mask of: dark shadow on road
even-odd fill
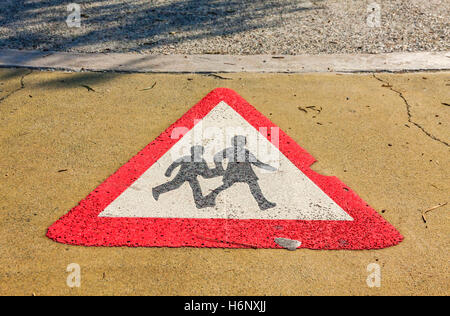
[[[284,24],[283,17],[289,13],[324,9],[320,5],[321,1],[264,0],[260,1],[242,0],[167,0],[163,1],[123,0],[119,1],[81,0],[74,1],[48,0],[1,0],[0,5],[0,12],[5,13],[0,15],[0,27],[12,31],[0,37],[0,49],[22,49],[35,51],[20,56],[19,64],[23,65],[56,51],[77,51],[82,47],[95,47],[95,51],[103,53],[114,52],[139,52],[163,46],[167,47],[201,39],[209,40],[219,37],[227,37],[257,29],[270,29]],[[81,73],[76,75],[68,76],[64,82],[51,80],[40,83],[42,88],[78,87],[83,86],[95,87],[96,83],[109,81],[111,76],[100,73]],[[69,29],[66,23],[67,5],[73,2],[81,4],[82,28]],[[142,55],[142,60],[134,60],[122,66],[138,66],[139,62],[153,58],[155,55]],[[67,56],[60,55],[51,57],[57,62],[65,62]],[[0,76],[0,81],[16,74],[3,72]],[[6,61],[9,65],[17,62],[13,53],[10,62]],[[264,38],[255,38],[254,41],[264,41]],[[126,41],[126,47],[119,44]],[[214,54],[215,50],[204,52]]]
[[[319,5],[321,1],[312,1],[300,0],[295,2],[286,0],[243,1],[207,0],[183,0],[149,1],[136,0],[120,1],[98,1],[80,0],[76,1],[44,0],[29,1],[23,0],[4,0],[0,5],[0,11],[7,13],[0,15],[0,27],[13,30],[10,35],[0,37],[0,48],[52,51],[74,51],[84,47],[94,47],[97,52],[112,52],[131,51],[138,52],[163,46],[166,47],[200,39],[208,39],[216,37],[226,37],[256,29],[269,29],[283,24],[283,15],[295,12],[322,9]],[[66,23],[67,5],[72,2],[80,3],[82,10],[82,29],[69,29]],[[205,53],[217,53],[206,49]],[[254,41],[264,41],[264,38],[259,38]],[[30,54],[29,60],[37,57]],[[120,43],[127,42],[126,47]]]

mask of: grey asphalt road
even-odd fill
[[[445,51],[450,49],[450,0],[315,0],[262,0],[258,1],[224,0],[119,0],[114,1],[86,0],[1,0],[0,5],[0,48],[31,49],[82,52],[138,52],[156,54],[310,54],[399,52],[404,51]],[[68,15],[67,6],[71,1],[81,5],[81,28],[69,28],[65,22]],[[380,27],[372,27],[366,22],[369,15],[376,16],[377,10],[368,12],[368,5],[375,2],[380,6]]]

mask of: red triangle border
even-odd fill
[[[60,243],[85,246],[132,247],[197,247],[230,248],[281,248],[273,240],[279,237],[302,241],[300,248],[337,250],[338,249],[380,249],[396,245],[403,240],[403,236],[355,193],[337,178],[324,176],[317,173],[309,168],[316,160],[284,132],[279,130],[279,150],[297,167],[354,219],[354,221],[313,221],[291,220],[259,220],[160,218],[103,218],[97,216],[175,144],[177,140],[170,137],[174,128],[181,127],[193,128],[195,122],[203,118],[221,101],[225,102],[257,129],[263,127],[277,127],[234,91],[226,88],[218,88],[211,92],[165,131],[99,186],[67,214],[60,219],[49,228],[47,234],[49,238]]]

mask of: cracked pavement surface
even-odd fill
[[[4,83],[0,83],[1,86],[0,91],[0,103],[15,93],[25,88],[24,80],[26,76],[32,73],[32,70],[28,70],[27,73],[23,74],[20,79],[20,81],[17,88],[15,88],[13,82],[7,82],[6,85]],[[10,86],[13,86],[13,88],[10,88]]]
[[[438,137],[432,134],[424,127],[419,123],[414,120],[412,116],[412,110],[411,105],[408,101],[404,95],[404,93],[400,91],[395,89],[390,83],[373,74],[374,78],[383,83],[383,87],[389,88],[392,91],[398,94],[400,98],[404,101],[406,107],[406,111],[408,118],[408,122],[412,124],[419,129],[425,134],[432,139],[439,142],[448,147],[449,147],[449,142]],[[435,117],[440,119],[438,125],[442,125],[441,121],[448,122],[448,118],[440,118],[440,116],[436,114]],[[421,80],[428,80],[427,76],[423,76]],[[446,124],[442,127],[448,131]],[[445,102],[441,102],[441,104],[445,105]]]
[[[48,72],[2,69],[0,73],[0,256],[0,294],[75,294],[257,295],[346,294],[353,295],[448,294],[450,289],[448,250],[449,221],[450,163],[449,159],[450,123],[449,93],[450,73],[374,74],[225,74],[226,78],[189,74],[136,74]],[[58,244],[45,237],[46,229],[210,91],[219,86],[234,89],[287,133],[318,160],[312,168],[319,173],[340,178],[401,232],[406,238],[399,246],[378,251],[286,251],[270,250],[82,248]],[[66,265],[76,262],[82,268],[82,288],[72,290],[66,286]],[[383,279],[381,289],[371,289],[366,286],[367,266],[371,263],[381,264]],[[426,215],[426,224],[422,218],[422,212],[431,209]]]

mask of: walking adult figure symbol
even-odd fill
[[[205,197],[204,207],[210,207],[215,206],[217,196],[223,191],[229,188],[234,184],[239,182],[248,184],[250,191],[261,210],[266,210],[275,207],[277,203],[272,203],[265,198],[258,183],[258,178],[252,168],[252,165],[270,171],[276,171],[277,169],[260,161],[247,149],[245,147],[247,140],[245,136],[238,135],[232,138],[232,147],[227,148],[215,155],[214,160],[216,167],[217,173],[223,174],[223,185],[215,189]],[[224,159],[228,159],[228,163],[226,171],[223,171],[223,167],[222,163]]]
[[[181,166],[180,170],[173,180],[158,186],[152,189],[152,193],[155,200],[158,200],[160,195],[167,192],[177,189],[186,182],[188,182],[193,192],[194,201],[197,208],[203,208],[204,199],[199,182],[197,178],[199,175],[205,178],[212,178],[220,175],[214,170],[209,169],[207,164],[203,157],[204,151],[204,146],[193,146],[191,149],[191,156],[185,156],[178,159],[170,165],[165,174],[166,177],[170,177],[172,173],[177,167]]]

